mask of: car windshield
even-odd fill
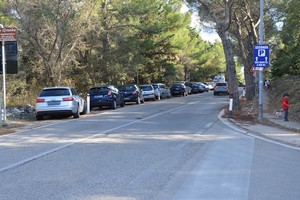
[[[227,86],[227,84],[225,83],[217,83],[216,86]]]
[[[144,85],[140,86],[141,89],[145,91],[151,91],[152,89],[153,88],[149,85],[143,86]]]
[[[91,88],[90,90],[90,94],[107,94],[109,90],[109,88],[105,87],[94,87],[96,88]]]
[[[158,85],[153,85],[154,89],[158,89]]]
[[[56,89],[46,89],[42,90],[41,95],[40,93],[40,97],[55,96],[66,96],[70,95],[70,93],[69,89],[63,89],[60,88]]]

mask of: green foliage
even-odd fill
[[[281,77],[285,75],[299,75],[300,73],[300,15],[300,10],[295,8],[299,7],[299,1],[295,0],[292,0],[287,3],[283,3],[286,5],[283,16],[283,23],[282,30],[280,34],[280,45],[277,46],[276,56],[273,63],[272,72],[272,76],[277,77]]]
[[[7,23],[14,24],[18,29],[19,58],[20,74],[8,76],[7,81],[9,86],[8,95],[10,105],[28,102],[33,103],[41,88],[46,86],[67,85],[74,85],[81,93],[86,93],[90,87],[95,85],[110,84],[118,85],[133,82],[137,83],[162,82],[169,84],[176,80],[207,81],[211,75],[225,70],[225,61],[222,47],[220,43],[211,44],[203,41],[196,30],[190,28],[191,18],[191,13],[185,13],[179,12],[183,3],[179,0],[172,0],[168,1],[154,0],[149,1],[141,0],[128,1],[112,0],[108,1],[102,0],[86,0],[82,1],[60,0],[20,0],[4,2],[0,4],[1,11]]]

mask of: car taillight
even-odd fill
[[[42,99],[38,98],[37,100],[36,98],[36,103],[41,103],[45,102],[45,99]]]
[[[72,97],[66,97],[61,99],[64,101],[74,101],[74,98]]]

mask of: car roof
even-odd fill
[[[151,84],[143,84],[138,86],[149,86],[153,87],[153,85]]]
[[[123,85],[118,85],[120,86],[124,86],[133,85],[137,85],[135,84],[125,84]]]
[[[67,86],[59,86],[55,87],[47,87],[43,88],[43,90],[52,89],[70,89],[73,87]]]
[[[109,87],[115,87],[115,85],[104,85],[100,86],[95,86],[91,88],[96,88]]]

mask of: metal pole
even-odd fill
[[[2,125],[2,95],[0,92],[0,128]]]
[[[87,101],[86,99],[87,103],[87,114],[91,113],[90,112],[90,94],[87,94]]]
[[[259,73],[259,120],[262,120],[263,118],[263,81],[264,77],[263,72],[263,67],[261,67]],[[259,44],[263,44],[264,42],[264,18],[264,0],[260,0],[260,18],[259,35]]]
[[[2,65],[3,81],[3,113],[4,111],[3,120],[5,126],[6,122],[6,80],[5,82],[6,78],[6,72],[5,61],[6,63],[5,58],[5,42],[6,41],[2,40]]]

